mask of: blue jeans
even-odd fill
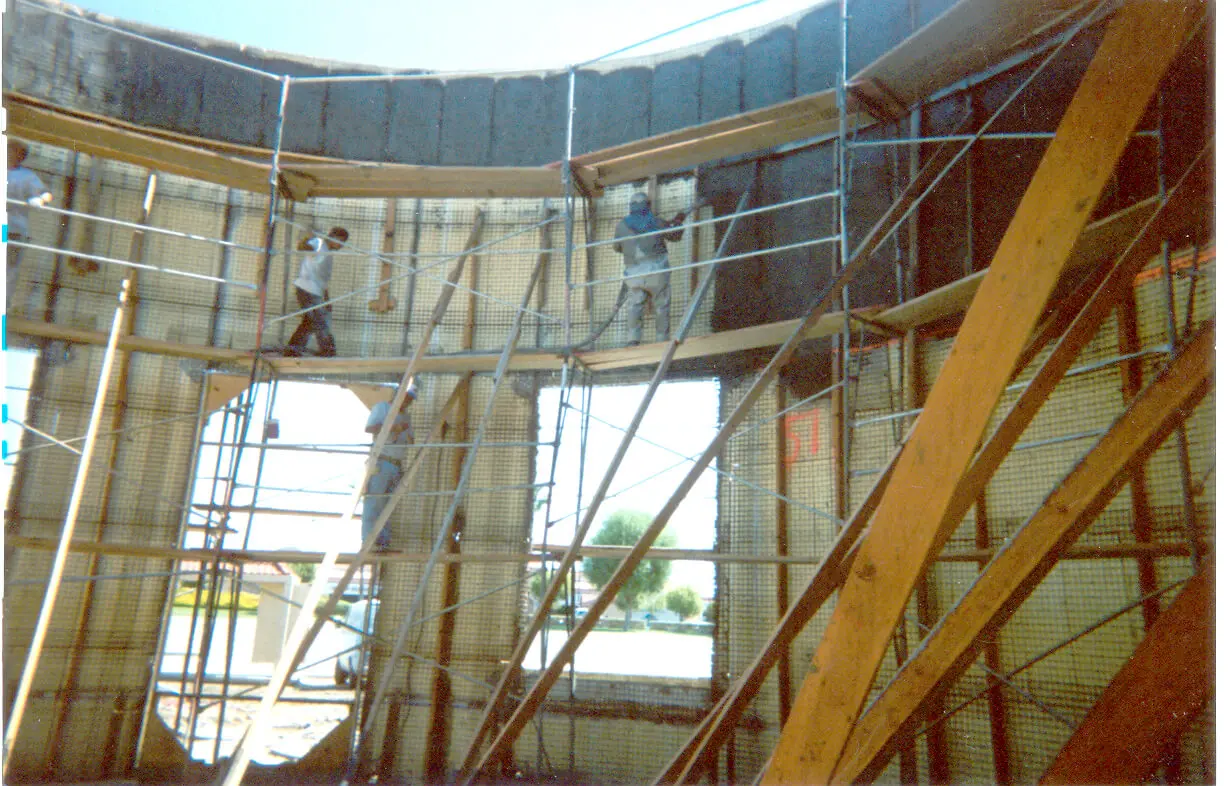
[[[384,459],[377,460],[376,471],[368,480],[364,491],[362,521],[362,535],[365,542],[375,526],[376,522],[390,498],[390,494],[400,480],[402,473],[398,466]],[[391,544],[390,529],[387,522],[374,543],[377,548],[388,548]]]

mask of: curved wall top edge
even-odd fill
[[[21,0],[5,26],[4,87],[66,108],[93,112],[141,125],[239,144],[273,147],[280,81],[116,32],[111,25],[270,74],[298,76],[353,74],[367,67],[284,54],[114,19],[53,0]],[[452,75],[425,73],[413,80],[292,83],[283,138],[284,150],[353,160],[451,166],[539,166],[563,158],[568,74],[562,70]],[[768,25],[661,54],[602,61],[577,71],[573,151],[579,154],[737,114],[833,87],[839,63],[837,4],[829,0]],[[849,65],[851,73],[894,46],[949,6],[954,0],[850,0]],[[415,73],[380,69],[376,73]]]

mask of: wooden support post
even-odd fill
[[[700,232],[696,227],[692,227],[690,232],[689,245],[689,263],[695,263],[700,261]],[[700,282],[700,267],[694,267],[689,269],[689,297],[694,294]],[[693,184],[698,183],[700,179],[699,167],[692,169]],[[696,217],[698,221],[701,217],[698,209]]]
[[[4,773],[7,777],[14,756],[16,741],[42,653],[61,584],[72,538],[85,492],[92,458],[111,380],[111,373],[127,308],[127,280],[122,287],[101,369],[93,406],[64,524],[53,561],[46,591],[14,698],[4,737]]]
[[[1011,750],[1009,745],[1006,706],[1003,682],[996,676],[1003,673],[997,638],[993,633],[987,640],[983,654],[989,673],[984,675],[987,691],[992,759],[996,786],[1006,786],[1012,782],[1011,767]],[[990,528],[985,491],[981,491],[975,501],[975,546],[980,549],[991,549]],[[985,569],[988,560],[979,560],[980,571]],[[928,622],[928,627],[934,627],[934,622]]]
[[[926,702],[943,693],[975,659],[987,634],[1000,628],[1056,564],[1063,552],[1077,540],[1128,480],[1124,468],[1145,460],[1186,417],[1212,387],[1214,330],[1211,320],[1105,433],[987,567],[967,593],[934,630],[910,662],[857,722],[831,779],[843,783],[873,777],[889,758],[896,739]]]
[[[1131,497],[1133,533],[1138,543],[1152,543],[1153,518],[1148,495],[1144,466],[1132,467],[1128,485]],[[1116,308],[1119,353],[1128,356],[1139,351],[1140,346],[1137,328],[1135,293],[1130,289]],[[1125,404],[1130,403],[1140,391],[1143,383],[1143,364],[1141,358],[1135,357],[1120,363],[1121,387],[1122,397]],[[1137,561],[1138,580],[1141,596],[1149,596],[1157,590],[1157,583],[1154,559],[1143,554]],[[1145,629],[1150,628],[1160,613],[1160,598],[1148,597],[1141,606]]]
[[[847,361],[840,336],[833,336],[830,343],[831,349],[831,382],[835,385],[830,396],[830,434],[834,503],[834,514],[844,520],[849,513],[848,490],[848,466],[845,411],[848,399],[847,395],[849,378],[846,373]]]
[[[393,771],[397,754],[397,744],[401,735],[401,713],[406,697],[400,693],[390,696],[389,707],[386,720],[385,731],[377,773],[377,782],[389,782],[393,780]]]
[[[97,582],[88,580],[84,586],[82,602],[77,615],[62,696],[55,712],[45,768],[49,780],[55,780],[56,754],[61,748],[64,725],[78,682],[94,605]],[[103,478],[99,501],[99,520],[91,536],[90,541],[103,541],[110,517],[110,507],[115,478],[114,471],[122,440],[117,434],[111,438],[106,464],[107,473]],[[117,348],[116,359],[119,370],[109,432],[118,432],[123,429],[126,418],[131,354]],[[132,335],[139,298],[139,270],[131,267],[124,281],[129,300],[120,328],[121,337]],[[150,172],[137,224],[148,225],[157,187],[157,175]],[[137,229],[131,238],[128,258],[134,262],[143,261],[145,232]],[[88,560],[87,576],[99,576],[102,555],[94,554]]]
[[[456,615],[453,610],[441,615],[436,648],[436,663],[441,667],[434,670],[430,718],[424,756],[424,780],[428,783],[446,783],[449,772],[449,757],[451,746],[453,688],[451,675],[447,670],[452,661]],[[459,382],[455,416],[446,427],[446,433],[451,432],[456,442],[463,446],[469,442],[469,427],[473,373],[466,373]],[[469,270],[469,290],[466,323],[462,338],[462,351],[471,351],[474,347],[478,307],[479,265],[476,256]],[[450,562],[445,566],[441,602],[441,608],[452,608],[460,599],[461,566],[459,562]],[[465,525],[465,503],[459,506],[450,523],[446,541],[447,554],[458,554]],[[452,488],[457,488],[462,483],[467,447],[461,447],[452,451]]]
[[[786,418],[778,418],[776,430],[776,489],[781,496],[776,502],[776,538],[778,555],[787,557],[790,553],[790,506],[785,498],[789,496],[789,479],[791,464],[788,460],[787,433]],[[790,645],[785,645],[777,662],[779,721],[783,728],[789,714],[793,694]],[[783,563],[777,566],[777,610],[779,619],[784,619],[789,612],[791,598],[789,565]],[[784,412],[788,405],[785,382],[779,375],[776,392],[776,411]]]
[[[390,294],[391,280],[393,274],[392,266],[388,260],[381,260],[380,267],[380,283],[378,289],[378,297],[368,302],[369,310],[379,313],[387,312],[396,306],[397,300]],[[395,252],[395,235],[397,204],[397,198],[388,198],[386,202],[385,218],[383,232],[382,253],[387,257]]]
[[[942,519],[1017,360],[1028,341],[1066,259],[1169,63],[1197,24],[1204,8],[1133,0],[1116,13],[998,249],[911,438],[906,444],[857,557],[813,662],[815,669],[801,688],[791,719],[776,747],[764,783],[829,782],[862,708],[890,635],[920,574],[940,544]],[[1104,96],[1117,96],[1109,105]]]
[[[1211,697],[1214,685],[1214,634],[1212,629],[1215,601],[1212,567],[1206,563],[1152,627],[1123,668],[1118,672],[1042,777],[1040,784],[1132,784],[1148,782],[1183,732]]]

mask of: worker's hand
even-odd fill
[[[52,200],[52,196],[50,193],[46,192],[45,193],[32,197],[27,200],[28,205],[36,207],[42,207]]]
[[[672,222],[673,225],[677,226],[681,225],[686,217],[687,213],[682,211],[677,213]]]

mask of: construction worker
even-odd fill
[[[22,165],[28,154],[27,145],[9,138],[7,146],[8,163],[7,184],[7,198],[21,204],[12,203],[7,205],[8,221],[8,240],[24,241],[29,239],[29,206],[41,207],[50,202],[53,197],[36,174]],[[6,250],[6,311],[11,312],[14,298],[17,289],[22,250],[9,244]]]
[[[629,309],[627,329],[627,342],[629,346],[641,343],[643,310],[647,299],[652,299],[655,312],[656,337],[659,342],[667,341],[670,331],[670,305],[669,264],[666,241],[679,241],[682,237],[682,229],[672,232],[644,237],[637,237],[649,232],[680,226],[686,214],[682,212],[669,222],[664,222],[653,214],[649,198],[645,193],[637,192],[630,198],[629,213],[616,228],[614,249],[624,255],[625,275],[634,276],[624,281],[628,291]]]
[[[416,385],[411,384],[391,427],[387,440],[376,459],[375,473],[369,477],[364,490],[362,521],[362,535],[365,543],[388,502],[392,491],[401,479],[409,444],[413,444],[413,432],[409,412],[410,404],[417,399]],[[366,433],[378,435],[390,411],[392,398],[389,402],[378,402],[371,410],[365,428]],[[385,551],[391,546],[390,528],[386,522],[375,542],[374,550]]]
[[[300,309],[307,309],[283,353],[288,356],[300,356],[305,352],[308,336],[314,333],[317,337],[319,357],[332,357],[336,355],[336,348],[331,332],[331,307],[322,305],[329,299],[328,288],[331,277],[333,258],[332,252],[338,250],[348,239],[348,231],[341,227],[333,227],[326,238],[315,236],[304,239],[299,246],[299,250],[309,252],[301,260],[298,277],[294,280],[295,293]]]

